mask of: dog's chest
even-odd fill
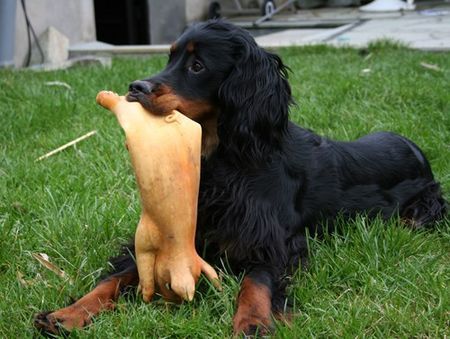
[[[266,235],[270,238],[271,234],[285,234],[292,232],[300,222],[300,215],[295,207],[297,184],[286,180],[277,168],[271,169],[265,168],[261,171],[239,171],[224,167],[220,167],[213,171],[202,168],[202,174],[200,187],[197,234],[201,237],[216,242],[221,245],[242,240],[249,242],[257,241],[258,236]]]

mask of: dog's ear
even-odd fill
[[[237,60],[233,69],[219,89],[218,97],[222,111],[219,116],[218,125],[218,133],[220,141],[220,147],[224,148],[230,156],[234,154],[239,157],[239,161],[249,160],[253,163],[263,161],[273,152],[274,148],[280,147],[282,137],[287,128],[289,107],[291,100],[291,91],[287,78],[287,70],[279,56],[266,51],[257,46],[253,39],[238,43],[240,50],[237,55]]]

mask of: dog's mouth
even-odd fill
[[[155,108],[150,97],[146,94],[138,91],[130,91],[132,92],[128,92],[126,96],[126,100],[129,102],[138,102],[146,109],[150,111],[155,111]]]
[[[173,110],[177,110],[192,120],[199,122],[206,116],[210,116],[213,109],[212,105],[208,102],[200,100],[190,100],[178,95],[170,88],[166,86],[159,86],[158,88],[150,93],[145,93],[138,90],[130,90],[126,96],[126,100],[130,102],[138,102],[148,111],[156,115],[169,115]]]
[[[157,115],[168,115],[173,109],[178,109],[179,103],[178,97],[170,93],[159,95],[155,93],[147,94],[137,91],[130,91],[126,96],[126,100],[129,102],[138,102],[147,110]]]
[[[126,100],[129,102],[141,102],[141,100],[143,100],[145,96],[142,92],[134,91],[130,92],[129,91],[126,95]]]

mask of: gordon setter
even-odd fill
[[[203,129],[201,178],[197,230],[198,253],[206,253],[206,259],[211,262],[225,255],[234,273],[245,272],[233,321],[234,334],[270,331],[272,315],[283,311],[287,277],[305,261],[307,253],[306,232],[320,233],[333,228],[333,221],[337,215],[351,218],[358,213],[385,218],[397,215],[415,228],[431,225],[445,215],[446,205],[424,154],[414,143],[403,137],[389,132],[379,132],[365,136],[353,142],[330,141],[298,126],[288,120],[289,107],[292,102],[286,67],[278,56],[260,48],[248,32],[222,20],[215,20],[193,25],[172,45],[167,66],[161,73],[146,79],[133,82],[129,88],[128,101],[137,101],[152,111],[161,114],[176,109],[200,123]],[[111,263],[116,269],[89,293],[68,307],[52,312],[40,313],[35,319],[35,326],[46,331],[57,333],[60,325],[67,329],[86,326],[100,311],[111,309],[124,287],[138,285],[136,266],[131,254],[125,252]]]

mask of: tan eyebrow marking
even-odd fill
[[[191,41],[187,44],[186,49],[189,53],[193,53],[195,48],[195,46],[193,42]]]

